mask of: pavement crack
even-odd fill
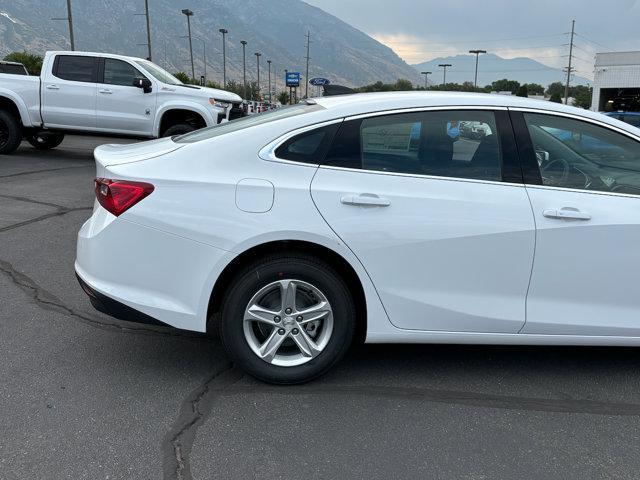
[[[31,203],[46,206],[48,206],[59,209],[64,209],[68,207],[53,203],[41,201],[33,199],[26,197],[12,195],[0,194],[0,198],[4,198],[13,200],[21,202]]]
[[[0,233],[12,230],[35,223],[52,218],[65,215],[73,212],[93,210],[93,206],[89,207],[81,207],[75,208],[59,207],[59,211],[53,212],[39,216],[32,219],[20,222],[0,228]]]
[[[182,331],[168,327],[138,326],[138,324],[116,320],[107,320],[87,314],[67,305],[59,298],[38,284],[35,280],[14,268],[12,264],[4,260],[0,260],[0,271],[31,298],[36,305],[43,309],[64,314],[80,322],[93,327],[108,331],[122,333],[131,333],[188,338],[196,338],[203,339],[208,337],[202,334]]]
[[[189,394],[182,403],[179,415],[172,428],[166,435],[162,444],[164,478],[170,480],[191,480],[190,456],[198,427],[205,421],[211,412],[214,403],[226,389],[234,384],[243,376],[243,372],[229,362],[205,382]]]
[[[9,178],[40,173],[45,173],[63,170],[72,169],[85,168],[94,166],[89,163],[85,165],[78,165],[63,167],[44,169],[22,172],[13,173],[13,174],[0,175],[0,179]]]

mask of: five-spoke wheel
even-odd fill
[[[354,302],[349,289],[343,278],[328,264],[317,259],[303,255],[271,256],[250,265],[235,277],[222,307],[221,337],[226,348],[233,360],[254,376],[273,383],[297,383],[307,381],[325,372],[345,354],[353,339],[356,319]]]

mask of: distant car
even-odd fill
[[[324,97],[183,135],[132,145],[104,145],[96,149],[95,211],[79,232],[75,268],[82,287],[96,308],[121,319],[165,324],[188,331],[218,331],[233,362],[260,379],[280,384],[308,381],[330,369],[358,338],[369,343],[450,343],[522,345],[640,345],[640,299],[637,276],[640,265],[640,130],[593,111],[518,97],[440,92],[391,92]],[[449,136],[461,121],[487,125],[492,133],[475,142]]]
[[[23,75],[28,76],[29,74],[26,68],[22,63],[5,61],[0,61],[0,73],[7,74],[19,75]]]
[[[640,128],[640,112],[607,112],[606,115],[616,119],[620,120],[636,127]]]

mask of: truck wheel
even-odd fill
[[[41,150],[53,149],[59,145],[63,140],[66,134],[55,132],[39,132],[26,136],[26,140],[35,148]]]
[[[9,154],[16,150],[21,143],[22,137],[21,126],[16,118],[8,112],[4,111],[0,111],[0,154]]]
[[[191,132],[196,129],[191,125],[186,123],[179,123],[181,124],[176,124],[166,129],[162,136],[163,137],[169,137],[183,134]]]

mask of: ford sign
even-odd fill
[[[316,86],[320,86],[329,85],[330,83],[330,81],[328,79],[324,78],[313,78],[309,80],[309,84]]]

